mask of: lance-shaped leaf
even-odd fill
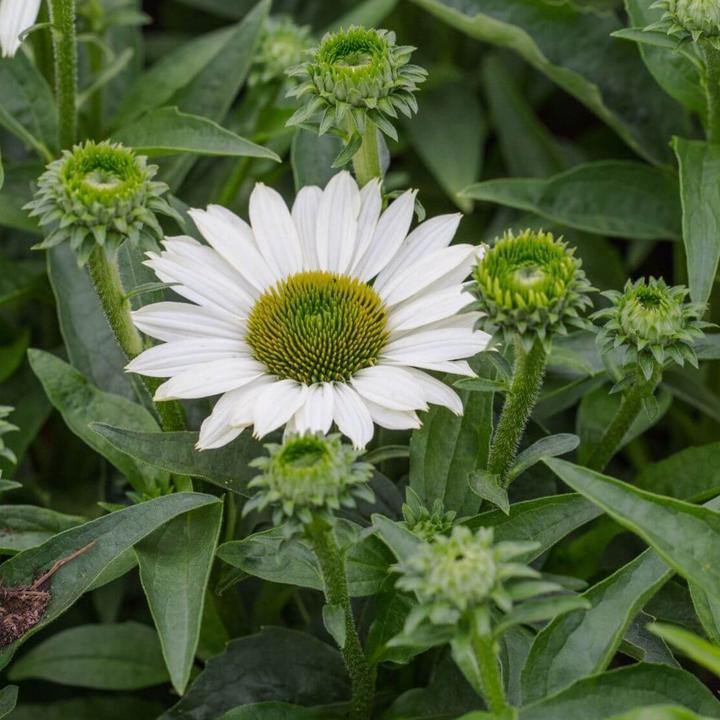
[[[4,718],[15,709],[18,696],[18,687],[13,685],[9,685],[0,690],[0,718]]]

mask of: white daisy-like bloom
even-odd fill
[[[20,35],[35,24],[42,0],[0,0],[0,47],[3,57],[13,57],[21,45]]]
[[[156,401],[221,396],[201,428],[198,449],[218,448],[230,442],[251,425],[259,438],[285,425],[287,432],[328,432],[333,424],[360,449],[373,437],[374,424],[391,429],[412,429],[422,425],[417,413],[433,402],[461,415],[463,408],[458,394],[426,371],[474,375],[466,359],[487,348],[491,336],[472,330],[479,313],[459,312],[473,300],[462,285],[483,249],[465,243],[449,246],[462,216],[455,214],[428,219],[408,234],[414,210],[415,191],[405,192],[383,212],[380,184],[375,180],[360,189],[348,171],[334,176],[324,190],[314,186],[301,189],[290,211],[278,192],[258,183],[250,197],[250,224],[219,205],[189,212],[210,248],[187,236],[166,238],[162,253],[148,253],[147,264],[162,282],[175,283],[174,290],[192,303],[166,302],[148,305],[132,314],[137,328],[164,343],[146,350],[128,365],[128,370],[151,377],[170,378],[156,390]]]

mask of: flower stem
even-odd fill
[[[97,245],[92,252],[88,261],[88,269],[107,320],[121,348],[128,359],[134,358],[144,350],[144,344],[141,336],[134,325],[130,314],[131,306],[126,296],[116,262],[108,258],[104,249]],[[186,426],[184,412],[179,403],[173,401],[155,404],[163,429],[167,431],[184,430]],[[155,378],[142,378],[152,396],[161,381]]]
[[[379,140],[379,131],[375,125],[368,121],[365,128],[362,138],[362,143],[360,147],[353,157],[353,164],[357,181],[360,187],[362,187],[374,178],[378,177],[382,178],[383,174],[380,161]]]
[[[614,418],[599,443],[591,454],[587,467],[598,472],[603,471],[620,447],[624,438],[642,409],[643,401],[652,396],[660,380],[662,371],[661,367],[656,365],[655,369],[651,378],[647,380],[638,369],[634,383],[624,395],[620,406]]]
[[[484,698],[491,712],[500,714],[509,708],[507,700],[495,647],[495,642],[490,635],[474,633],[473,640],[473,649],[475,653]]]
[[[704,42],[702,46],[704,52],[706,72],[703,81],[707,99],[707,112],[706,129],[708,141],[712,143],[720,143],[720,51],[714,47],[708,42]]]
[[[522,436],[538,397],[541,388],[545,370],[547,356],[542,344],[536,340],[529,352],[524,348],[521,342],[517,340],[515,351],[515,362],[511,384],[491,446],[487,470],[500,478],[500,482],[505,488],[509,484],[507,477],[514,464]]]
[[[77,50],[75,0],[49,0],[50,20],[52,24],[56,94],[58,106],[59,132],[59,142],[61,149],[70,148],[76,140],[77,126],[77,110],[76,103],[77,81]]]
[[[333,528],[322,520],[316,519],[305,529],[313,546],[320,565],[328,604],[343,607],[345,621],[345,641],[341,651],[352,685],[351,720],[368,720],[372,713],[375,685],[375,671],[367,660],[360,642],[350,602],[344,555],[338,545]]]

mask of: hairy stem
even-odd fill
[[[514,464],[521,439],[541,389],[547,358],[545,350],[539,341],[535,341],[530,351],[526,351],[518,340],[515,350],[515,362],[511,384],[491,446],[487,471],[499,477],[502,485],[507,487],[508,483],[507,477]]]
[[[133,324],[130,312],[132,307],[126,296],[116,263],[109,259],[104,249],[98,246],[92,251],[88,263],[88,269],[102,307],[111,328],[121,348],[128,359],[134,358],[144,350],[144,344],[140,334]],[[184,412],[179,403],[172,401],[155,404],[163,429],[167,431],[182,430],[186,428]],[[143,380],[152,396],[161,382],[155,378],[144,378]],[[187,489],[187,483],[181,482],[179,489]]]
[[[473,648],[476,658],[484,698],[491,712],[500,714],[509,708],[506,696],[494,641],[491,636],[476,633],[473,638]]]
[[[75,23],[76,16],[75,7],[75,0],[49,0],[50,20],[53,26],[54,71],[59,121],[59,143],[61,148],[70,148],[76,140],[77,128],[77,111],[76,104],[77,82],[77,43]]]
[[[378,177],[382,178],[382,168],[380,162],[379,139],[379,131],[373,123],[367,122],[361,145],[359,149],[353,157],[353,164],[357,181],[360,187],[362,187],[374,178]]]
[[[706,70],[703,82],[707,99],[707,112],[706,129],[708,141],[712,143],[720,143],[720,51],[715,48],[708,42],[703,42]]]
[[[375,687],[375,671],[368,662],[360,642],[350,602],[344,555],[338,545],[333,528],[323,521],[318,519],[305,529],[311,541],[320,565],[328,604],[342,607],[345,619],[345,642],[341,651],[352,685],[351,720],[366,720],[371,718]]]
[[[587,466],[591,469],[601,473],[619,449],[624,438],[642,409],[643,401],[651,397],[661,377],[661,368],[656,366],[651,379],[647,380],[638,369],[634,383],[624,395],[620,406],[610,425],[591,455]]]

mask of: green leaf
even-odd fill
[[[19,52],[13,59],[0,59],[0,124],[18,137],[44,160],[50,162],[54,157],[57,139],[57,111],[51,89],[37,68],[24,53]]]
[[[468,484],[469,473],[486,465],[489,450],[493,419],[493,393],[460,392],[465,412],[460,418],[445,408],[435,405],[424,415],[422,427],[413,433],[410,442],[410,486],[418,495],[426,507],[431,507],[436,500],[441,500],[445,510],[453,510],[464,516],[477,512],[481,501],[471,490]]]
[[[34,263],[14,261],[0,255],[0,306],[21,300],[34,294],[43,287],[43,277],[42,267]]]
[[[339,29],[357,25],[371,27],[380,25],[383,21],[394,9],[398,4],[399,0],[364,0],[363,2],[355,3],[355,7],[351,10],[343,15],[332,23],[326,28],[325,32],[332,32]]]
[[[324,187],[336,172],[332,167],[333,162],[342,149],[342,143],[339,138],[330,134],[319,136],[314,132],[300,128],[294,135],[291,148],[291,160],[296,190],[309,185]]]
[[[340,649],[345,647],[347,636],[347,630],[345,618],[345,611],[341,604],[327,604],[323,606],[322,612],[323,624]]]
[[[272,582],[288,584],[320,590],[324,587],[321,572],[314,553],[309,544],[296,538],[287,541],[283,535],[283,528],[274,528],[252,535],[242,540],[224,543],[217,550],[218,558],[250,575]],[[350,595],[356,597],[373,595],[378,591],[386,577],[392,558],[383,544],[376,536],[368,536],[359,541],[350,541],[359,528],[348,521],[343,520],[338,523],[337,529],[341,545],[347,545],[346,565]]]
[[[103,573],[128,550],[153,531],[175,517],[200,507],[219,502],[215,497],[198,493],[179,493],[136,505],[62,532],[38,547],[21,552],[0,565],[0,583],[7,588],[30,584],[37,576],[48,569],[57,561],[63,559],[94,542],[86,551],[57,571],[53,576],[50,585],[52,596],[49,606],[39,622],[22,637],[0,653],[0,668],[5,666],[20,643],[64,613],[77,599],[96,583]]]
[[[687,127],[688,118],[656,85],[645,69],[634,47],[625,41],[609,38],[610,33],[621,28],[614,14],[596,12],[573,3],[543,2],[532,0],[413,0],[419,5],[462,32],[476,39],[511,49],[592,110],[641,155],[653,161],[668,160],[667,140],[678,128]],[[578,39],[582,39],[583,53],[578,53]]]
[[[163,655],[173,686],[179,695],[183,694],[189,680],[199,640],[205,595],[222,521],[222,505],[218,503],[194,510],[172,520],[141,541],[136,547],[141,581],[159,637]]]
[[[709,299],[720,259],[720,244],[717,239],[720,234],[720,184],[717,177],[720,172],[720,147],[706,142],[674,138],[673,145],[679,164],[683,238],[686,251],[690,293],[693,301],[704,303]]]
[[[474,90],[468,83],[444,83],[422,92],[422,100],[418,114],[404,123],[414,148],[448,197],[465,212],[472,210],[472,202],[457,193],[478,179],[487,131],[487,124]]]
[[[154,702],[135,697],[113,694],[109,696],[85,696],[81,698],[59,701],[47,704],[22,704],[18,706],[12,716],[12,720],[36,720],[40,718],[44,720],[129,720],[155,720],[163,708]]]
[[[100,390],[124,396],[130,399],[134,397],[131,382],[123,369],[127,361],[114,336],[98,300],[97,295],[86,270],[78,267],[76,255],[66,243],[47,251],[47,271],[55,296],[60,328],[70,363]]]
[[[149,155],[169,155],[186,152],[200,155],[268,158],[280,162],[278,155],[271,150],[243,138],[205,117],[181,113],[175,106],[152,111],[133,123],[122,128],[114,133],[111,139],[132,147],[139,152]]]
[[[39,545],[58,533],[80,524],[85,521],[82,517],[65,515],[46,508],[27,505],[0,505],[0,554],[13,554]]]
[[[404,526],[382,515],[377,514],[372,516],[373,526],[376,530],[378,535],[393,553],[398,560],[403,561],[408,559],[416,550],[417,546],[424,542]]]
[[[249,462],[263,452],[262,445],[247,432],[242,434],[233,442],[219,449],[200,451],[195,450],[198,436],[197,432],[138,432],[96,422],[92,427],[97,436],[105,439],[112,447],[141,461],[173,474],[201,477],[224,489],[247,496],[247,483],[258,473],[249,466]]]
[[[47,352],[32,349],[28,353],[31,367],[41,382],[50,401],[61,414],[69,428],[91,447],[105,457],[123,473],[134,488],[138,490],[167,486],[168,478],[167,473],[156,470],[154,466],[140,462],[114,447],[102,436],[93,431],[89,424],[95,422],[123,422],[133,427],[150,431],[158,429],[157,422],[145,408],[123,397],[103,392],[92,386],[84,376],[65,362]]]
[[[516,606],[499,621],[493,630],[495,636],[499,636],[514,626],[541,622],[560,617],[572,612],[586,610],[590,607],[589,601],[582,596],[568,595],[555,595],[548,597],[543,597],[526,601]]]
[[[651,492],[697,503],[705,501],[720,494],[720,442],[699,446],[686,448],[658,462],[646,465],[637,477],[634,484],[638,487]]]
[[[345,669],[339,654],[335,649],[306,633],[280,628],[265,628],[260,633],[231,641],[224,654],[211,659],[179,703],[161,716],[160,720],[215,720],[229,710],[255,702],[272,700],[307,705],[344,700],[350,696]]]
[[[547,177],[563,170],[567,165],[558,143],[549,131],[538,119],[526,95],[509,68],[509,64],[499,51],[485,53],[482,65],[482,76],[490,108],[494,131],[497,135],[504,162],[511,176]]]
[[[656,704],[678,703],[700,713],[705,713],[713,717],[720,717],[720,705],[712,693],[696,678],[686,671],[665,666],[640,663],[636,665],[600,674],[578,681],[562,692],[522,709],[519,720],[602,720],[633,709]]]
[[[4,718],[11,712],[14,710],[17,702],[18,694],[18,687],[13,685],[9,685],[0,690],[0,718]]]
[[[652,547],[668,565],[685,578],[692,581],[715,598],[720,597],[720,514],[713,510],[641,490],[614,479],[559,459],[546,459],[546,463],[564,482],[599,506],[616,521],[639,536]]]
[[[30,650],[13,664],[7,675],[14,680],[39,679],[61,684],[104,690],[135,690],[167,682],[168,678],[157,636],[153,628],[134,622],[118,624],[87,625],[68,629],[55,634]]]
[[[649,626],[650,630],[694,661],[720,677],[720,647],[709,642],[698,636],[679,627],[660,623],[654,623]]]
[[[662,705],[648,707],[635,709],[621,715],[616,715],[608,720],[711,720],[706,716],[701,716],[685,708],[678,706]]]
[[[670,96],[690,109],[704,116],[706,109],[706,100],[705,93],[701,85],[698,58],[693,62],[689,56],[695,51],[691,43],[684,47],[678,47],[678,40],[664,32],[646,32],[638,29],[634,38],[631,30],[625,30],[625,37],[639,42],[639,50],[646,67],[658,83]],[[654,0],[625,0],[625,6],[631,23],[639,28],[644,28],[661,19],[664,11],[659,8],[651,8]],[[659,45],[654,46],[648,42],[640,42],[644,39]]]
[[[602,512],[590,502],[580,495],[574,494],[565,494],[516,503],[511,506],[509,516],[497,510],[482,513],[465,521],[470,528],[493,527],[496,541],[506,540],[522,542],[527,541],[537,542],[539,547],[523,559],[528,563],[542,554],[574,530],[599,516]]]
[[[263,702],[239,707],[222,715],[216,720],[321,720],[321,718],[337,718],[331,707],[326,715],[320,708],[309,708],[278,702]]]
[[[673,573],[654,551],[648,550],[635,559],[583,593],[582,597],[588,601],[591,609],[572,613],[556,619],[540,631],[534,640],[523,673],[522,695],[525,703],[530,703],[556,693],[580,679],[606,670],[614,656],[633,618],[650,598]]]
[[[547,457],[554,457],[566,454],[576,449],[579,444],[579,439],[575,434],[566,433],[544,437],[534,443],[519,454],[514,465],[509,472],[509,478],[514,479],[531,467],[542,460]]]
[[[470,198],[499,204],[535,213],[552,222],[591,233],[630,239],[667,239],[678,240],[682,237],[681,212],[676,178],[670,170],[629,161],[603,160],[577,166],[547,179],[525,178],[508,178],[484,181],[466,188],[462,194]]]
[[[478,470],[470,473],[468,480],[471,490],[482,499],[491,503],[502,510],[506,515],[509,514],[510,505],[507,492],[500,484],[500,479],[498,475],[494,475],[484,470]]]

